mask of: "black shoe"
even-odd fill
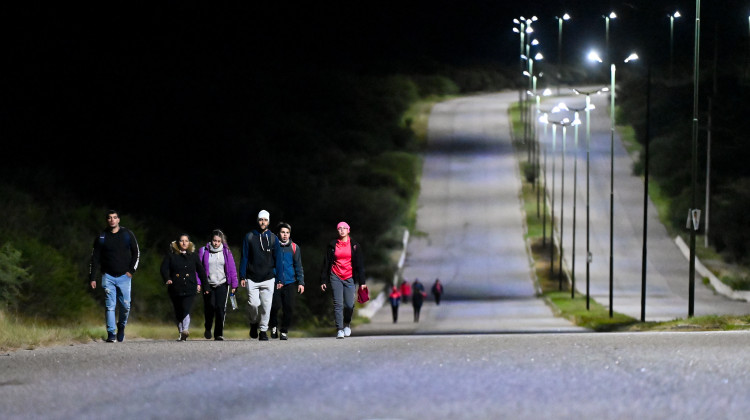
[[[276,339],[279,338],[277,327],[273,327],[271,330],[271,337],[272,339]]]
[[[250,335],[250,337],[254,339],[257,338],[258,338],[258,324],[251,324]]]
[[[216,341],[224,341],[224,340],[223,336],[215,336],[214,339]]]
[[[116,334],[116,338],[118,342],[123,342],[124,340],[124,331],[125,327],[123,326],[118,326],[117,332]]]
[[[205,340],[206,339],[210,339],[212,338],[212,334],[210,330],[208,329],[206,329],[204,333]]]
[[[115,334],[110,332],[108,332],[108,336],[107,337],[106,342],[111,343],[115,342],[116,338]]]
[[[283,332],[281,333],[280,334],[280,340],[286,340],[288,339],[287,335],[288,334]]]
[[[186,341],[189,336],[189,331],[187,330],[185,330],[180,333],[180,341]]]
[[[264,331],[260,331],[259,336],[259,341],[268,341],[269,339],[266,332]]]

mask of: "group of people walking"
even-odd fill
[[[411,300],[414,312],[414,322],[419,322],[421,309],[427,294],[424,286],[417,277],[414,282],[410,284],[406,279],[402,280],[400,286],[393,285],[389,297],[392,313],[393,323],[397,323],[400,303],[407,303]],[[435,299],[436,305],[440,305],[440,300],[443,293],[443,286],[439,279],[436,279],[432,286],[431,291]]]
[[[224,233],[219,228],[212,232],[210,241],[196,252],[196,248],[189,235],[182,233],[170,245],[170,249],[161,264],[161,275],[172,303],[180,341],[186,341],[190,334],[190,315],[196,296],[202,293],[205,309],[204,338],[222,341],[227,302],[233,298],[238,286],[247,287],[251,338],[267,342],[270,337],[286,340],[293,319],[294,295],[304,293],[305,286],[300,247],[291,240],[291,225],[283,222],[277,225],[278,236],[269,230],[270,216],[269,211],[261,210],[257,216],[257,226],[243,237],[241,258],[238,270]],[[122,341],[130,310],[131,280],[138,266],[140,253],[136,239],[131,231],[120,226],[119,212],[110,209],[107,213],[107,227],[94,241],[88,280],[93,290],[97,287],[97,270],[101,275],[101,284],[105,292],[107,342]],[[321,292],[332,291],[337,338],[341,339],[350,335],[356,290],[367,292],[362,247],[349,236],[350,228],[346,221],[337,225],[338,237],[327,245],[321,276]],[[116,306],[119,306],[119,317],[115,320]],[[277,314],[280,308],[283,313],[280,322]]]

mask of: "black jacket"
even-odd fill
[[[165,256],[161,266],[161,274],[164,281],[165,282],[171,279],[173,283],[168,288],[170,294],[183,296],[197,293],[197,285],[201,283],[196,273],[198,273],[204,278],[208,278],[207,273],[195,250],[194,244],[190,242],[187,253],[182,254],[179,249],[176,242],[172,242],[169,254]]]
[[[361,246],[350,237],[349,242],[352,248],[352,274],[354,282],[359,285],[363,285],[366,284],[363,256]],[[335,258],[335,249],[338,240],[334,240],[327,245],[327,246],[322,267],[323,267],[321,274],[321,284],[330,284],[330,275]]]
[[[134,234],[129,230],[121,226],[117,233],[113,233],[109,230],[105,230],[94,240],[90,263],[89,280],[94,282],[97,271],[117,277],[121,276],[128,272],[134,275],[139,263],[139,248]]]

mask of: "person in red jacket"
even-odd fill
[[[397,286],[394,285],[389,295],[390,302],[392,311],[393,323],[396,323],[398,318],[398,312],[400,301],[401,295]]]
[[[411,286],[407,280],[408,279],[404,279],[401,284],[400,288],[401,298],[402,302],[407,303],[409,302],[409,299],[411,295]]]

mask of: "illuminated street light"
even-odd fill
[[[601,16],[605,19],[605,36],[606,48],[605,53],[607,60],[611,61],[609,47],[609,34],[610,20],[613,19],[617,18],[617,14],[613,11],[609,15],[605,15]]]
[[[560,94],[561,73],[562,57],[562,37],[563,21],[569,20],[571,18],[569,14],[565,13],[562,17],[555,17],[558,22],[558,45],[557,68],[557,76],[556,74],[557,82],[557,94]]]
[[[673,78],[673,49],[674,39],[673,35],[674,25],[674,19],[681,17],[680,11],[676,11],[672,14],[668,15],[670,22],[670,71],[669,76],[671,81]]]

